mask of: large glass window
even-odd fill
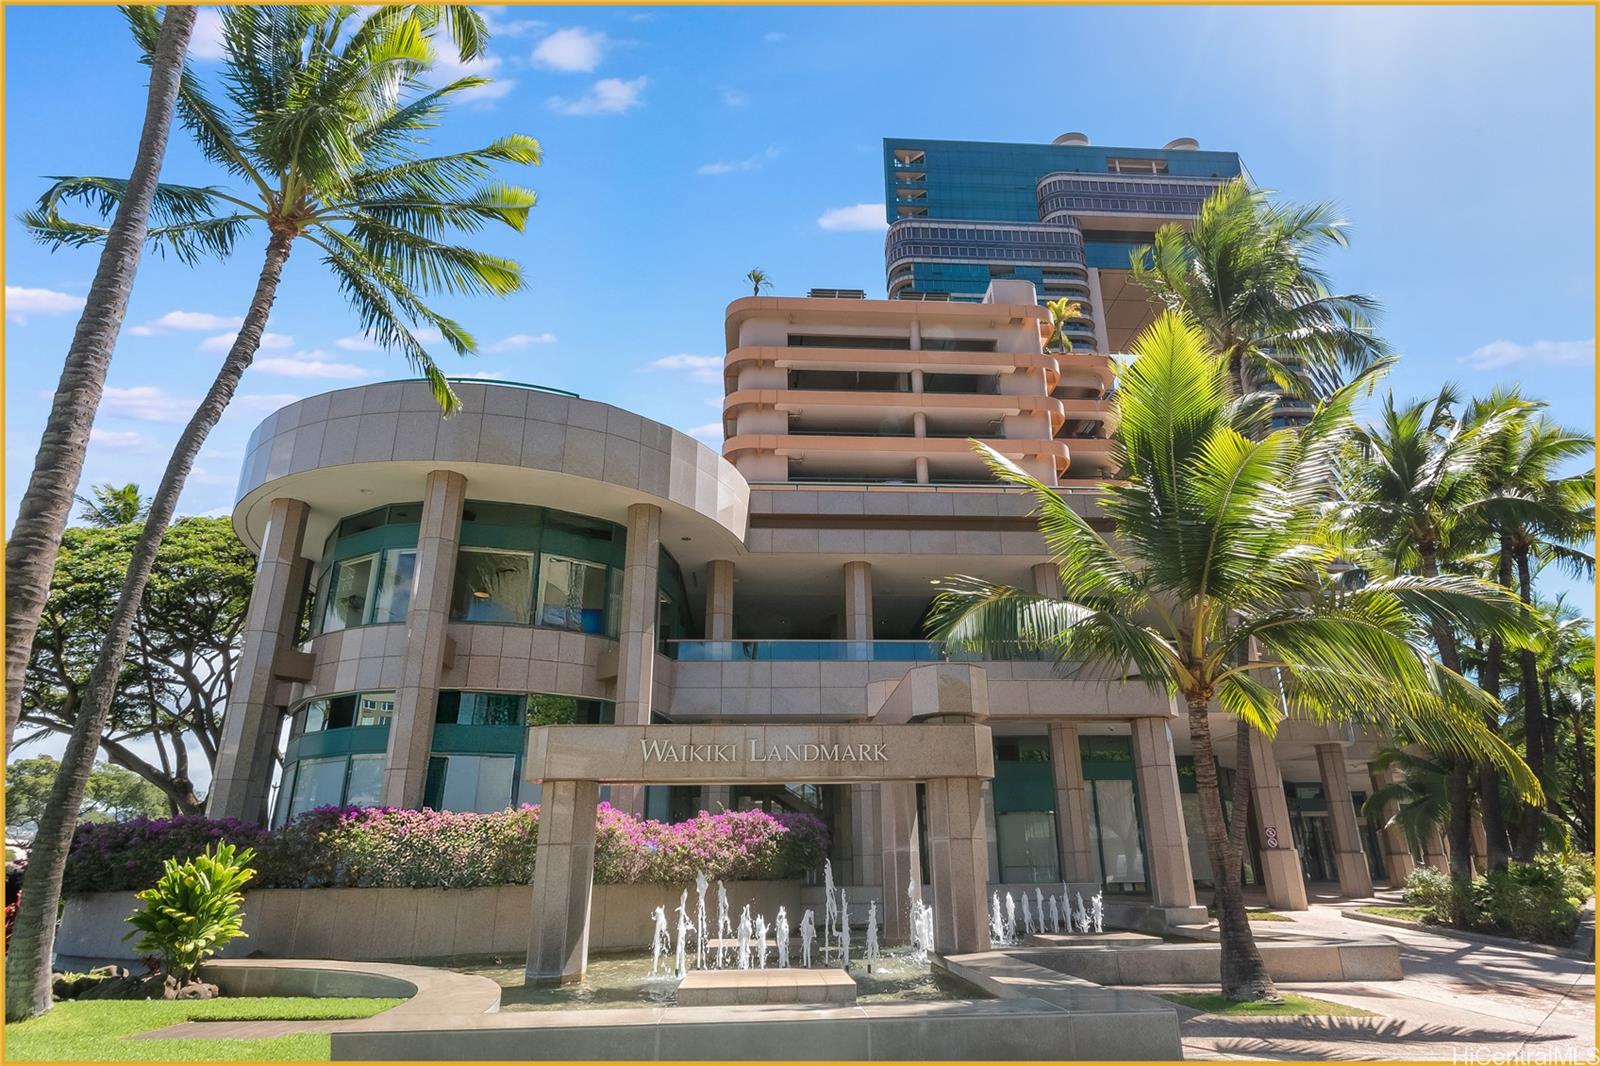
[[[330,582],[327,606],[322,632],[332,632],[364,624],[366,620],[367,606],[372,597],[377,555],[368,555],[342,561],[335,564]]]
[[[516,726],[522,724],[525,696],[520,694],[452,691],[448,690],[439,693],[436,724],[452,725]]]
[[[323,806],[338,805],[342,802],[346,773],[347,759],[342,757],[303,760],[297,763],[288,812],[290,820],[308,810]]]
[[[381,572],[378,580],[372,622],[379,624],[404,623],[415,590],[417,553],[415,548],[394,548],[383,553]]]
[[[541,556],[539,597],[537,618],[540,625],[597,634],[604,632],[605,620],[607,569],[604,565],[549,554]]]
[[[425,805],[435,810],[464,811],[490,813],[508,808],[514,800],[515,771],[516,757],[508,755],[449,754],[432,756],[429,764]]]
[[[383,754],[360,754],[351,756],[345,799],[345,804],[360,806],[375,806],[381,802],[383,780],[386,758]]]
[[[463,548],[458,550],[450,618],[456,621],[528,624],[532,602],[533,558],[526,553],[473,548]]]

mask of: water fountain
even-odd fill
[[[1022,892],[1022,908],[1023,926],[1025,935],[1032,935],[1035,931],[1028,893]]]
[[[1061,930],[1061,914],[1057,899],[1053,894],[1049,899],[1049,908],[1051,927],[1051,932],[1055,934],[1059,934]]]
[[[841,966],[848,971],[850,959],[850,940],[848,902],[845,890],[839,889],[839,941]]]
[[[866,931],[865,957],[869,974],[872,970],[872,965],[879,959],[879,954],[876,901],[872,899],[869,903]]]
[[[663,954],[671,949],[665,910],[664,906],[657,906],[653,912],[655,921],[652,939],[652,961],[650,974],[652,978],[657,976]]]
[[[1070,893],[1067,883],[1063,882],[1061,886],[1060,906],[1063,924],[1067,933],[1073,932],[1073,914]]]
[[[1075,916],[1076,931],[1081,933],[1088,932],[1090,927],[1090,921],[1086,910],[1081,892],[1077,894],[1077,906]]]
[[[1012,895],[1008,892],[1005,897],[1006,910],[1005,915],[1005,943],[1016,943],[1016,906]]]
[[[746,970],[750,968],[750,955],[753,926],[750,908],[748,903],[742,910],[737,930],[737,965],[739,970]]]
[[[764,970],[766,966],[766,959],[768,948],[768,927],[764,915],[756,915],[754,925],[758,968]]]
[[[1091,909],[1092,931],[1097,934],[1102,932],[1104,912],[1103,903],[1103,892],[1097,891],[1092,898]]]
[[[717,904],[718,912],[716,937],[718,941],[716,960],[717,969],[724,968],[724,951],[727,941],[732,937],[732,928],[729,917],[727,896],[724,882],[719,880],[717,884]]]
[[[697,871],[695,885],[697,900],[695,928],[696,932],[696,967],[703,970],[706,966],[707,915],[706,908],[706,895],[709,883],[704,871]]]
[[[1035,892],[1035,896],[1037,907],[1036,912],[1037,916],[1038,928],[1037,932],[1044,933],[1045,931],[1046,909],[1042,893],[1042,889],[1036,887]]]
[[[830,860],[825,859],[824,866],[825,913],[823,929],[823,946],[821,958],[825,963],[828,953],[830,943],[838,917],[833,878]]]
[[[780,905],[776,917],[776,933],[775,937],[777,953],[777,965],[781,970],[789,967],[789,947],[790,935],[788,919],[786,909]]]
[[[802,947],[802,966],[809,969],[812,964],[812,947],[815,937],[815,931],[814,911],[808,908],[803,913],[800,925],[800,932]]]
[[[934,918],[932,906],[924,904],[918,909],[916,923],[918,931],[918,941],[921,947],[921,954],[917,961],[925,963],[934,949]]]
[[[990,923],[991,927],[990,931],[991,939],[994,944],[1003,944],[1007,941],[999,896],[997,890],[993,895]]]
[[[688,890],[684,889],[680,897],[680,901],[676,910],[677,920],[677,938],[675,954],[675,971],[678,978],[682,979],[688,972],[686,957],[686,940],[691,927],[687,911],[687,900]]]

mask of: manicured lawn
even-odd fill
[[[1163,998],[1189,1008],[1213,1015],[1233,1017],[1331,1016],[1365,1017],[1374,1015],[1369,1011],[1291,993],[1282,993],[1282,1002],[1274,1003],[1265,1001],[1239,1002],[1228,1000],[1219,994],[1205,993],[1163,993]]]
[[[65,1001],[42,1017],[5,1026],[4,1056],[7,1062],[53,1060],[329,1060],[331,1040],[327,1034],[302,1034],[266,1039],[231,1040],[193,1039],[131,1040],[128,1036],[192,1020],[297,1020],[366,1018],[401,1003],[400,999],[352,998],[241,997],[202,1001]]]
[[[1363,906],[1355,909],[1360,913],[1412,922],[1422,924],[1431,913],[1428,908],[1400,906]]]

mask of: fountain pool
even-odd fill
[[[584,983],[559,987],[529,987],[524,985],[524,963],[520,958],[483,956],[426,962],[426,965],[487,977],[503,987],[501,1011],[527,1011],[584,1009],[620,1009],[644,1006],[673,1006],[678,982],[669,970],[651,978],[651,955],[647,952],[591,954]],[[944,972],[897,955],[882,954],[872,965],[872,973],[858,960],[849,970],[858,987],[857,1003],[970,1000],[991,998],[986,993]]]

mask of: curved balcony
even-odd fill
[[[1057,356],[1041,353],[995,351],[983,352],[928,350],[767,346],[740,346],[728,351],[724,363],[725,382],[729,392],[735,391],[740,368],[754,365],[784,368],[827,369],[866,371],[896,371],[927,370],[942,372],[992,373],[1015,370],[1044,370],[1049,388],[1053,389],[1061,374]]]
[[[843,391],[791,389],[741,389],[728,394],[724,402],[724,419],[736,418],[739,412],[749,408],[768,409],[788,413],[804,411],[826,411],[870,417],[874,414],[904,416],[916,411],[999,418],[1007,415],[1041,413],[1048,414],[1052,434],[1060,429],[1066,418],[1068,401],[1040,395]],[[1078,405],[1085,401],[1069,401]]]
[[[834,434],[740,434],[728,438],[724,445],[724,455],[731,458],[746,452],[785,455],[866,453],[874,455],[931,456],[947,457],[973,455],[974,464],[980,463],[966,437],[931,437]],[[988,438],[976,438],[1009,458],[1022,459],[1049,457],[1056,460],[1060,469],[1064,469],[1069,458],[1068,443],[1063,440]]]

